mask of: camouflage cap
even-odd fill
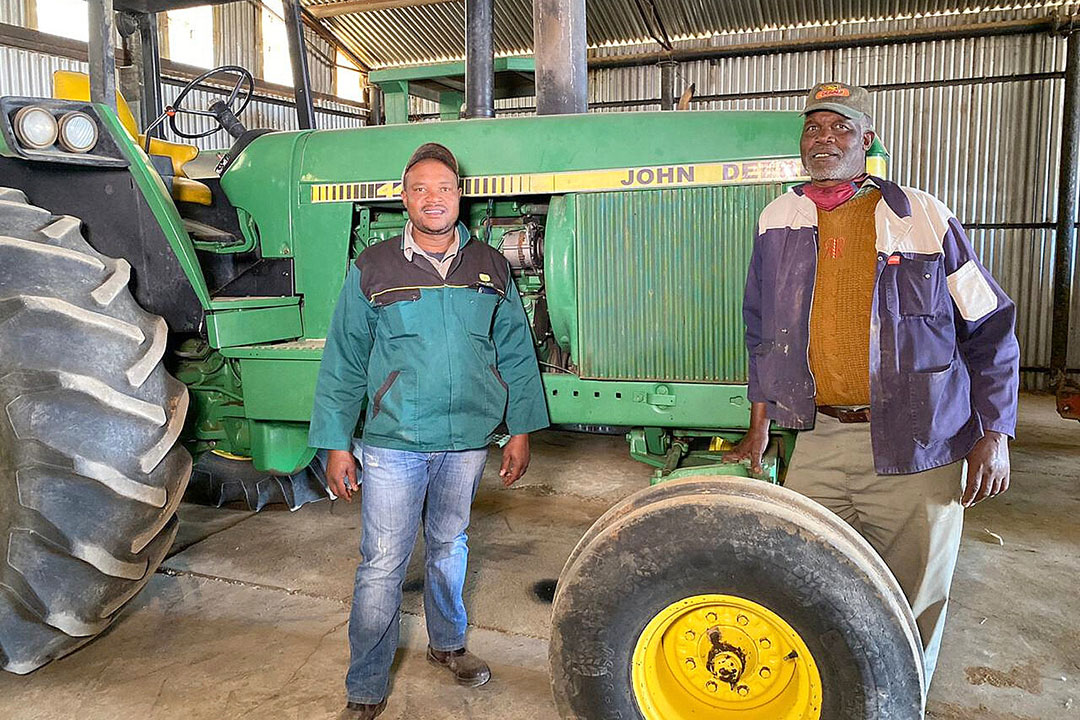
[[[851,119],[860,119],[871,115],[871,107],[868,93],[864,88],[839,82],[831,82],[816,84],[808,94],[802,114],[807,115],[813,112],[823,110],[835,112]]]
[[[418,147],[411,156],[406,164],[402,174],[402,181],[404,182],[405,175],[411,167],[422,161],[430,159],[437,160],[451,170],[455,175],[459,177],[458,163],[453,153],[446,147],[437,143],[429,142]]]

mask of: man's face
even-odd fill
[[[850,119],[832,111],[820,110],[810,113],[805,119],[800,144],[802,161],[813,181],[844,181],[849,180],[865,172],[866,152],[874,140],[874,131],[863,129],[863,121]]]
[[[425,234],[437,236],[446,234],[455,228],[459,213],[460,192],[457,178],[452,170],[438,160],[428,159],[419,162],[408,170],[402,190],[402,199],[413,226]]]

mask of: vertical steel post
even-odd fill
[[[140,106],[141,128],[148,128],[162,113],[162,103],[157,13],[137,13],[136,20],[140,41],[141,55],[139,59],[142,79],[142,96]],[[164,125],[160,124],[149,133],[153,136],[163,138]]]
[[[467,118],[494,118],[494,0],[466,0],[466,61],[465,72],[466,94],[465,101]]]
[[[661,110],[670,111],[675,109],[675,93],[674,89],[677,64],[674,60],[667,60],[659,63],[661,74]]]
[[[303,23],[298,0],[283,0],[283,6],[292,70],[298,125],[300,129],[312,129],[316,127],[309,72]]]
[[[383,116],[383,94],[381,88],[376,85],[369,85],[368,90],[369,106],[368,125],[380,125],[385,124]]]
[[[115,111],[117,107],[114,31],[114,15],[113,0],[88,0],[89,29],[88,53],[90,84],[90,96],[92,102],[106,104]]]
[[[1080,36],[1076,30],[1067,36],[1067,54],[1065,74],[1064,100],[1056,230],[1051,353],[1051,381],[1056,386],[1063,381],[1067,364],[1071,299],[1071,274],[1076,235],[1078,150],[1080,146]]]
[[[535,73],[537,96],[537,115],[583,113],[587,111],[587,60],[585,0],[533,0]]]

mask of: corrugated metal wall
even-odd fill
[[[259,45],[261,5],[253,0],[243,0],[214,6],[215,27],[217,34],[215,40],[215,65],[236,64],[251,70],[256,77],[262,77],[263,62]],[[319,93],[333,94],[335,52],[331,45],[309,29],[305,27],[305,39],[308,49],[308,63],[312,90]]]
[[[47,55],[16,48],[0,46],[0,95],[52,96],[52,73],[58,69],[87,72],[87,63],[60,57]]]
[[[52,73],[59,69],[87,72],[87,63],[60,57],[0,46],[0,95],[52,96]],[[240,118],[247,126],[252,128],[297,129],[295,110],[290,97],[257,96]],[[356,112],[355,106],[345,103],[320,102],[316,109],[316,121],[319,128],[339,128],[361,126],[364,121]],[[216,122],[206,117],[188,116],[178,120],[180,127],[188,132],[199,132],[216,126]],[[232,141],[223,130],[193,142],[202,149],[228,148]],[[194,91],[184,103],[195,109],[204,109],[220,96],[204,91]],[[173,102],[183,84],[177,80],[166,79],[163,86],[163,100],[167,103]]]
[[[59,69],[87,72],[87,64],[70,58],[0,46],[0,95],[52,96],[52,73]],[[256,43],[259,6],[251,2],[236,2],[214,7],[215,20],[219,38],[215,45],[215,62],[219,64],[237,64],[250,69],[258,76],[262,64],[261,53]],[[262,95],[256,97],[241,118],[246,126],[287,130],[298,128],[291,95]],[[329,94],[333,92],[334,54],[329,44],[310,31],[306,31],[309,53],[309,71],[314,92]],[[361,126],[365,121],[355,104],[316,100],[316,121],[319,128],[338,128]],[[0,23],[5,16],[21,20],[10,24],[27,25],[23,0],[0,0]],[[193,142],[203,149],[227,148],[232,141],[224,131],[218,131],[207,137]],[[188,116],[180,120],[181,127],[188,131],[203,131],[217,124],[208,118]],[[218,97],[216,93],[198,91],[191,94],[190,107],[203,110]],[[166,77],[163,88],[163,101],[171,104],[184,82]]]
[[[21,26],[27,26],[26,11],[26,6],[23,0],[0,0],[0,23]]]
[[[816,52],[787,53],[681,63],[677,69],[676,96],[691,83],[696,87],[693,109],[738,110],[801,110],[805,91],[818,82],[835,79],[870,86],[878,133],[892,154],[891,179],[935,194],[966,224],[977,252],[1018,306],[1017,330],[1024,367],[1047,368],[1050,357],[1056,195],[1064,79],[1064,38],[1045,34],[947,40]],[[656,66],[592,70],[589,74],[590,111],[659,110],[660,68]],[[830,33],[838,35],[900,31],[916,26],[915,20],[847,24],[829,29],[815,28],[721,36],[683,46],[722,45],[776,42]],[[945,26],[1040,16],[1035,10],[919,19],[918,27]],[[1080,368],[1080,262],[1075,269],[1069,367]],[[534,98],[496,101],[499,116],[532,113]],[[656,51],[654,45],[597,50],[602,56]],[[1044,388],[1047,375],[1039,372],[1023,373],[1024,387]],[[414,99],[411,111],[427,116],[438,112],[436,104]]]
[[[218,30],[218,36],[214,47],[215,57],[215,65],[237,65],[247,68],[257,77],[262,77],[262,57],[257,41],[259,36],[258,19],[258,8],[251,2],[233,2],[213,6],[215,26]]]

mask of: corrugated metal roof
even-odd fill
[[[1009,8],[1059,8],[1067,4],[1060,1],[973,4],[956,0],[587,0],[587,39],[591,48],[639,42],[650,42],[659,29],[672,41],[711,37],[720,34],[870,20],[901,19],[921,16]],[[432,3],[426,5],[361,12],[323,18],[322,22],[372,68],[461,59],[464,54],[465,0]],[[532,46],[532,0],[495,0],[495,50],[498,55],[530,54]],[[342,0],[301,0],[307,8],[333,6]]]

